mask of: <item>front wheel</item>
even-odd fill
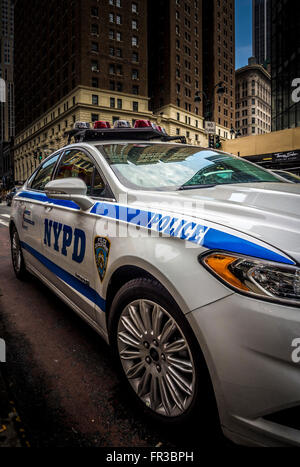
[[[200,356],[201,352],[192,331],[179,308],[172,298],[160,284],[154,280],[142,278],[133,280],[123,286],[117,294],[112,304],[110,323],[112,344],[116,352],[121,370],[135,395],[152,417],[168,423],[182,422],[190,418],[192,413],[199,402],[200,372],[203,368],[203,362]]]

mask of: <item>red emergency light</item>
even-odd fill
[[[94,129],[108,128],[112,128],[111,127],[109,122],[101,121],[98,121],[94,122]]]
[[[152,123],[148,120],[136,120],[134,127],[135,128],[139,128],[152,127]]]

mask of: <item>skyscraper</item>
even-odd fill
[[[151,119],[165,127],[170,135],[181,135],[187,137],[188,142],[207,146],[207,136],[203,123],[205,106],[209,100],[214,113],[209,117],[217,123],[217,133],[223,138],[230,138],[230,127],[234,122],[234,71],[235,67],[234,0],[16,0],[15,23],[16,28],[15,43],[16,110],[17,132],[15,140],[15,177],[19,180],[25,180],[43,157],[66,143],[65,131],[71,129],[76,121],[86,121],[92,123],[97,120],[104,120],[114,124],[117,119],[129,120],[132,124],[137,118]],[[223,82],[224,95],[217,94],[218,85]],[[196,92],[202,100],[195,101]]]
[[[6,102],[0,102],[0,181],[4,181],[4,187],[12,174],[13,159],[11,157],[11,153],[9,149],[9,144],[15,133],[14,102],[13,62],[14,24],[14,4],[13,0],[0,0],[0,67],[1,91],[1,100]]]
[[[187,119],[197,115],[202,116],[202,103],[194,104],[195,91],[203,88],[202,87],[202,0],[191,2],[168,0],[153,0],[148,2],[149,40],[148,44],[149,54],[149,92],[152,109],[156,112],[172,113],[168,106],[173,106],[176,116],[178,111],[186,111]]]
[[[272,29],[271,33],[272,49],[272,67],[271,71],[272,87],[272,130],[274,131],[298,127],[300,126],[300,36],[299,32],[300,2],[292,0],[272,0]]]
[[[271,0],[252,0],[253,6],[253,55],[256,59],[259,64],[263,64],[266,68],[270,62],[271,58]]]
[[[234,121],[235,38],[234,23],[235,13],[233,0],[198,0],[194,1],[166,0],[152,0],[148,3],[149,19],[149,86],[151,103],[155,112],[162,113],[177,121],[178,125],[176,129],[177,135],[181,129],[179,123],[187,124],[185,136],[189,137],[191,131],[203,124],[203,116],[208,120],[215,120],[217,127],[217,132],[223,137],[229,137],[229,131]],[[217,94],[217,85],[222,81],[225,93],[221,96]],[[202,99],[195,102],[196,93]]]
[[[208,99],[212,100],[213,104],[213,116],[214,120],[217,124],[229,129],[234,125],[235,121],[235,16],[235,2],[232,0],[203,0],[203,12],[202,16],[203,26],[203,88]],[[225,90],[225,94],[221,95],[216,92],[218,89],[218,83],[222,83]]]
[[[87,121],[91,123],[97,120],[105,120],[113,124],[115,120],[122,119],[149,118],[151,114],[148,109],[147,66],[147,25],[146,2],[139,0],[16,0],[15,23],[16,27],[15,44],[16,110],[17,134],[15,144],[16,176],[18,180],[25,179],[38,163],[38,159],[44,156],[65,144],[64,132],[73,127],[74,121]]]

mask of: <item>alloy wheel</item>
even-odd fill
[[[168,417],[174,417],[182,415],[188,408],[192,402],[195,390],[195,367],[191,351],[188,342],[176,320],[160,305],[150,300],[140,299],[132,302],[125,307],[120,316],[117,333],[118,350],[122,366],[126,376],[137,395],[147,406],[158,414]]]

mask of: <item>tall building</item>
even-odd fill
[[[300,2],[292,0],[271,0],[272,14],[272,28],[271,32],[272,52],[272,66],[271,70],[272,82],[272,131],[298,127],[300,126],[300,36],[299,32]]]
[[[148,39],[149,61],[149,92],[151,109],[157,114],[162,114],[166,118],[173,122],[171,134],[180,134],[190,138],[192,131],[196,131],[203,127],[203,104],[194,102],[196,91],[202,89],[202,76],[203,72],[202,65],[202,0],[195,1],[153,0],[148,2],[148,20],[149,28]]]
[[[234,121],[234,79],[235,57],[234,4],[233,0],[198,0],[194,1],[172,0],[153,0],[148,3],[149,21],[149,88],[152,107],[155,113],[162,114],[173,120],[174,124],[172,128],[175,134],[183,134],[188,137],[200,128],[204,129],[204,119],[216,121],[218,134],[225,138],[229,138],[229,130]],[[219,82],[224,82],[225,93],[221,96],[217,94],[216,87]],[[201,98],[201,102],[195,102],[196,93]],[[201,144],[200,135],[196,135],[195,140]]]
[[[38,163],[38,159],[59,147],[65,143],[64,133],[73,127],[74,121],[87,121],[104,120],[112,123],[118,119],[132,120],[138,118],[149,118],[147,78],[147,25],[146,2],[141,0],[43,0],[16,0],[15,24],[16,28],[15,42],[16,110],[17,134],[15,143],[16,179],[25,179]]]
[[[213,101],[213,117],[215,122],[229,130],[234,125],[235,117],[235,111],[234,107],[235,101],[235,4],[234,0],[203,0],[203,88],[208,98]],[[222,81],[225,92],[222,96],[216,92],[216,87]],[[225,129],[226,137],[229,133]],[[223,135],[219,130],[219,134]]]
[[[253,50],[252,54],[256,59],[259,64],[263,64],[267,68],[270,63],[271,57],[271,0],[252,0],[253,18]]]
[[[256,64],[254,59],[249,59],[249,65],[236,70],[236,117],[235,128],[240,131],[241,135],[244,136],[265,134],[271,131],[271,79],[270,75],[262,65]]]
[[[13,158],[10,149],[10,142],[15,133],[14,104],[14,77],[13,70],[14,16],[14,4],[13,0],[0,0],[0,79],[1,93],[0,112],[0,181],[5,187],[10,184],[10,179],[13,178]]]
[[[16,180],[25,180],[42,158],[65,143],[64,131],[71,129],[75,121],[88,121],[105,120],[112,124],[120,118],[133,122],[138,118],[151,119],[165,127],[169,135],[182,135],[187,137],[188,142],[207,146],[207,135],[204,128],[204,106],[210,98],[214,103],[214,117],[219,135],[223,138],[229,138],[231,124],[234,120],[234,0],[213,0],[214,5],[210,18],[205,16],[210,0],[81,0],[16,0],[15,25],[16,29],[15,42],[16,109],[17,132],[15,143]],[[213,48],[210,56],[205,58],[212,63],[203,65],[210,34],[215,29],[219,30],[213,37]],[[225,95],[217,96],[214,88],[220,81],[224,82]],[[196,91],[202,98],[202,102],[195,102]]]

